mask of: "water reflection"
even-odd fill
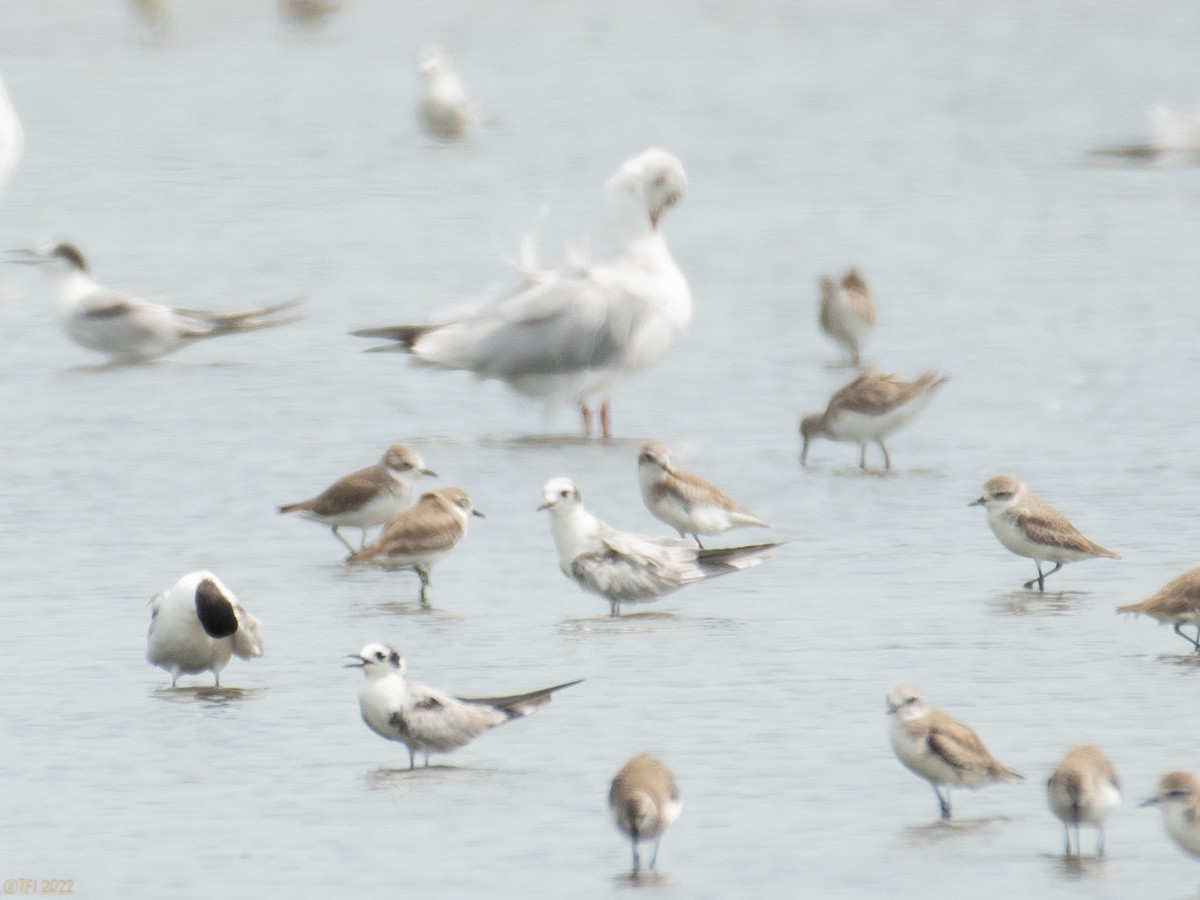
[[[266,693],[267,687],[244,689],[240,687],[210,686],[159,687],[151,690],[151,696],[157,699],[175,703],[199,703],[206,706],[223,707],[260,698]]]
[[[432,620],[439,620],[443,622],[464,622],[467,618],[461,614],[440,609],[429,604],[421,604],[419,600],[414,599],[406,601],[402,600],[360,605],[355,611],[355,615],[360,618],[370,618],[400,616],[425,616]]]
[[[744,623],[731,619],[713,617],[697,618],[670,612],[647,611],[622,614],[618,616],[607,615],[584,618],[571,618],[563,620],[559,626],[560,633],[570,636],[586,636],[592,634],[618,634],[647,633],[671,630],[677,630],[681,627],[728,631],[744,628]]]
[[[670,876],[654,871],[640,871],[636,873],[629,872],[616,876],[613,882],[619,887],[636,889],[639,888],[663,888],[671,886],[676,883]]]
[[[908,845],[928,845],[955,838],[956,836],[984,831],[994,825],[1008,822],[1009,818],[1004,816],[970,819],[955,819],[947,820],[939,819],[924,825],[907,826],[902,833]]]
[[[1086,599],[1092,596],[1089,592],[1080,591],[1042,592],[1027,590],[1018,590],[997,595],[988,603],[989,611],[993,614],[1031,616],[1056,616],[1070,613]]]
[[[1093,856],[1059,855],[1049,855],[1052,870],[1061,877],[1067,880],[1078,880],[1086,878],[1107,878],[1110,873],[1107,859]]]

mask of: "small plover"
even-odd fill
[[[1074,747],[1062,761],[1047,782],[1047,795],[1050,809],[1064,824],[1065,855],[1070,856],[1072,852],[1071,830],[1073,826],[1075,835],[1075,855],[1082,855],[1080,825],[1093,825],[1097,831],[1097,856],[1103,856],[1105,843],[1104,820],[1121,805],[1120,781],[1113,766],[1096,745]]]
[[[840,284],[824,274],[820,279],[821,295],[819,313],[820,330],[850,356],[850,365],[859,366],[861,358],[861,348],[873,329],[876,321],[876,311],[868,285],[856,268],[852,268],[844,274]]]
[[[365,546],[367,529],[386,523],[399,513],[412,506],[416,496],[416,481],[422,475],[437,475],[426,467],[419,454],[399,443],[389,447],[378,463],[342,477],[318,495],[308,500],[278,507],[280,514],[298,513],[301,517],[330,527],[333,535],[352,553],[356,550],[339,534],[338,527],[347,526],[360,528],[362,535],[360,547]]]
[[[1172,580],[1152,596],[1138,603],[1119,607],[1116,612],[1137,615],[1144,614],[1165,624],[1172,624],[1175,632],[1193,645],[1196,651],[1200,653],[1200,568],[1194,568]],[[1197,637],[1193,638],[1183,632],[1182,628],[1186,623],[1197,627]]]
[[[1087,539],[1059,512],[1028,491],[1023,483],[1011,476],[998,475],[985,482],[982,496],[968,505],[986,508],[988,524],[1000,543],[1013,554],[1034,560],[1038,576],[1022,585],[1029,590],[1036,582],[1039,591],[1044,591],[1044,580],[1068,563],[1098,557],[1120,559],[1117,554]],[[1055,562],[1055,567],[1047,573],[1042,570],[1042,562]]]
[[[77,248],[70,244],[60,243],[44,249],[15,251],[23,256],[12,263],[39,265],[51,280],[56,315],[64,332],[79,345],[108,355],[113,363],[134,363],[147,361],[176,351],[199,340],[278,326],[298,321],[298,316],[272,317],[275,313],[294,307],[295,302],[236,312],[222,313],[182,307],[173,307],[103,288],[92,279],[86,260]]]
[[[482,512],[474,508],[470,496],[461,488],[447,487],[433,490],[422,495],[415,506],[400,513],[390,521],[376,539],[348,557],[346,562],[350,564],[369,563],[389,570],[414,569],[420,580],[420,602],[427,605],[426,593],[432,566],[450,552],[466,534],[470,516],[485,517]]]
[[[228,663],[232,655],[247,659],[261,656],[264,648],[258,620],[242,607],[231,591],[212,572],[198,571],[184,576],[172,587],[156,595],[151,601],[152,610],[146,657],[147,662],[171,672],[173,688],[180,674],[195,674],[210,670],[219,688],[221,671]]]
[[[518,695],[474,699],[458,698],[406,679],[406,663],[397,650],[380,643],[373,643],[365,646],[348,666],[362,668],[364,675],[358,694],[361,715],[365,723],[375,732],[385,738],[403,743],[409,751],[410,769],[414,768],[416,752],[424,753],[426,767],[431,753],[446,753],[464,746],[485,731],[511,720],[528,716],[549,703],[554,692],[578,684],[578,680]]]
[[[1142,802],[1141,807],[1156,805],[1161,808],[1164,823],[1169,833],[1181,848],[1194,856],[1200,856],[1200,777],[1188,772],[1176,771],[1163,776],[1157,788],[1156,795]]]
[[[558,552],[562,571],[584,589],[608,599],[612,616],[620,615],[620,604],[654,601],[692,582],[752,567],[764,561],[766,551],[778,546],[779,542],[740,547],[703,549],[688,540],[676,538],[649,538],[614,530],[584,509],[579,489],[566,477],[555,477],[546,482],[543,489],[543,501],[537,508],[550,510],[552,535]]]
[[[659,843],[662,836],[678,816],[682,808],[681,796],[672,773],[659,761],[648,753],[642,753],[630,759],[613,779],[609,796],[610,809],[617,826],[630,839],[632,847],[632,873],[636,876],[640,869],[639,842],[653,841],[653,850],[649,865],[651,871],[655,868]]]
[[[677,530],[681,537],[692,536],[701,547],[700,535],[713,535],[741,526],[772,527],[736,503],[705,479],[673,466],[671,449],[659,442],[649,442],[642,447],[638,462],[639,482],[644,503],[652,515]]]
[[[1023,781],[1024,777],[1005,767],[994,758],[971,728],[942,711],[926,706],[920,691],[912,685],[903,684],[892,687],[887,696],[887,711],[890,717],[890,740],[894,753],[904,766],[930,783],[938,797],[941,818],[951,819],[950,787],[963,786],[974,789],[999,781]]]
[[[801,420],[800,431],[802,439],[801,464],[805,466],[811,442],[818,437],[825,437],[834,441],[857,443],[860,447],[860,468],[866,470],[867,443],[877,443],[883,454],[885,472],[890,470],[890,457],[883,440],[907,424],[927,406],[938,389],[950,379],[930,370],[911,382],[906,382],[893,375],[865,373],[840,389],[832,396],[824,412],[808,414]]]

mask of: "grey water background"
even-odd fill
[[[651,749],[677,773],[685,811],[663,842],[656,890],[670,897],[1194,896],[1200,869],[1168,841],[1156,811],[1135,808],[1165,770],[1200,769],[1193,719],[1200,669],[1169,629],[1113,614],[1200,561],[1195,342],[1200,329],[1200,169],[1096,164],[1089,148],[1145,137],[1149,104],[1200,100],[1199,9],[1193,2],[1125,3],[395,3],[354,0],[315,33],[284,27],[270,3],[175,1],[162,44],[148,44],[120,3],[0,0],[0,71],[27,130],[25,156],[0,200],[0,247],[76,241],[100,283],[187,305],[229,309],[303,296],[305,320],[287,328],[195,346],[150,366],[106,369],[55,330],[41,276],[15,267],[0,273],[0,536],[1,879],[73,879],[76,896],[626,896],[628,848],[607,818],[608,781],[630,754]],[[653,143],[680,155],[692,183],[662,226],[696,296],[695,323],[665,364],[615,392],[615,442],[579,442],[572,410],[554,416],[463,374],[416,371],[398,356],[363,353],[350,328],[422,320],[512,281],[502,260],[534,229],[549,263],[594,225],[603,181],[621,161]],[[761,568],[690,588],[619,621],[562,576],[539,501],[545,478],[570,474],[593,511],[619,528],[662,534],[637,496],[636,449],[645,438],[672,443],[682,461],[777,526],[724,537],[789,541]],[[433,612],[418,611],[411,575],[346,571],[326,530],[273,512],[378,457],[389,442],[406,442],[488,514],[433,575]],[[858,472],[856,448],[820,442],[800,469],[796,422],[851,376],[815,329],[816,278],[860,264],[881,310],[868,362],[908,377],[935,366],[954,378],[920,419],[890,442],[895,471],[885,478]],[[342,657],[377,639],[400,646],[414,678],[470,697],[586,678],[531,719],[511,723],[410,777],[404,750],[365,729]],[[226,693],[178,689],[143,660],[148,597],[196,567],[214,568],[264,624],[266,656],[225,670]],[[1029,783],[956,794],[957,827],[939,827],[930,788],[902,768],[888,749],[883,692],[903,679],[970,724]],[[1069,565],[1042,596],[1019,589],[1034,567],[1000,548],[971,501],[996,472],[1013,473],[1122,558]],[[1126,805],[1110,822],[1108,860],[1068,864],[1041,785],[1069,745],[1101,742],[1125,779]],[[428,40],[444,42],[493,122],[462,146],[435,147],[416,130],[414,52]]]

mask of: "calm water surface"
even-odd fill
[[[1168,629],[1112,614],[1199,561],[1195,336],[1200,332],[1200,170],[1094,165],[1087,149],[1141,137],[1154,100],[1194,106],[1200,81],[1197,4],[844,2],[729,4],[408,4],[355,0],[316,34],[284,28],[270,3],[176,1],[162,45],[147,45],[118,2],[0,0],[0,70],[27,129],[26,155],[0,202],[0,248],[74,240],[102,283],[189,305],[228,308],[305,296],[305,321],[285,329],[197,346],[151,366],[108,370],[54,329],[43,281],[31,270],[0,271],[0,412],[7,451],[0,457],[0,722],[0,878],[73,879],[77,896],[627,896],[627,847],[607,819],[607,782],[629,755],[649,748],[678,774],[686,810],[661,847],[664,897],[1194,896],[1200,869],[1168,842],[1156,812],[1134,808],[1164,770],[1200,767],[1192,719],[1200,669]],[[602,182],[620,161],[657,142],[685,161],[692,189],[663,225],[696,296],[695,325],[665,364],[615,395],[617,441],[581,443],[569,411],[549,419],[502,388],[364,353],[350,328],[419,320],[510,279],[499,258],[536,226],[549,261],[592,225]],[[762,568],[689,589],[619,621],[562,577],[538,501],[546,477],[573,476],[592,510],[618,527],[661,533],[636,494],[636,448],[650,437],[672,443],[683,460],[770,521],[788,543]],[[415,446],[445,483],[465,486],[488,516],[435,572],[432,612],[415,607],[415,577],[343,570],[338,545],[324,530],[273,513],[376,457],[394,440]],[[914,428],[892,440],[893,475],[861,475],[854,448],[821,442],[800,470],[796,422],[850,376],[815,329],[816,277],[854,263],[864,268],[881,310],[870,362],[910,377],[936,366],[954,378]],[[402,647],[414,678],[467,695],[513,692],[583,677],[548,708],[410,776],[404,750],[366,731],[342,657],[377,639]],[[148,597],[195,567],[213,567],[264,624],[267,655],[226,669],[227,690],[177,689],[143,660]],[[899,766],[887,746],[883,693],[903,679],[976,727],[998,757],[1030,780],[956,796],[957,826],[940,827],[931,790]],[[993,473],[1013,472],[1122,558],[1069,566],[1043,597],[1018,589],[1034,567],[1002,550],[969,501]],[[1070,744],[1101,742],[1124,777],[1127,807],[1111,820],[1107,862],[1065,865],[1041,784]],[[415,130],[413,55],[427,39],[445,42],[495,123],[462,147],[433,147]]]

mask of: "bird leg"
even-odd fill
[[[860,443],[860,469],[866,471],[866,458],[867,448],[865,443]]]
[[[620,608],[619,601],[614,601],[610,600],[610,617],[616,617],[620,615]]]
[[[701,541],[699,535],[693,533],[692,536],[694,540],[695,540],[697,544],[699,549],[704,549]]]
[[[361,533],[360,549],[364,548],[367,541],[367,529],[368,528],[364,527],[360,529]]]
[[[410,770],[415,769],[415,753],[412,747],[406,747],[408,750],[410,758]]]
[[[632,875],[636,877],[640,869],[640,862],[636,837],[631,839],[632,851],[632,864],[633,868]]]
[[[420,601],[422,606],[428,606],[426,591],[430,580],[429,573],[419,567],[413,567],[420,580],[421,586],[419,596]]]
[[[1064,822],[1064,836],[1065,844],[1064,855],[1070,858],[1071,852],[1070,825]]]
[[[332,526],[331,530],[333,535],[346,547],[349,552],[353,554],[355,550],[340,534],[338,530],[338,526]]]
[[[886,472],[890,471],[890,458],[887,450],[882,440],[878,440],[878,444],[883,454],[885,464],[884,471]]]
[[[602,402],[600,408],[600,420],[602,433],[602,437],[607,440],[612,438],[610,400],[606,397]]]
[[[651,862],[650,860],[649,868],[653,871],[656,867],[657,852],[659,847],[659,840],[656,840],[653,848]]]
[[[950,794],[948,789],[944,796],[938,786],[931,783],[939,802],[941,818],[947,821],[951,819],[951,809]]]
[[[582,418],[584,435],[587,439],[592,436],[592,412],[585,402],[580,402],[580,410]]]
[[[1197,639],[1194,639],[1183,633],[1182,629],[1184,622],[1177,622],[1174,626],[1173,630],[1181,637],[1193,644],[1197,652],[1200,652],[1200,626],[1198,626]]]
[[[1105,853],[1105,832],[1102,824],[1097,824],[1097,857],[1103,857]]]
[[[1035,560],[1035,565],[1038,572],[1038,577],[1023,584],[1024,589],[1031,589],[1034,583],[1038,583],[1038,590],[1044,592],[1044,582],[1046,578],[1060,570],[1063,566],[1063,562],[1057,562],[1054,568],[1048,572],[1044,573],[1043,572],[1039,561]]]

